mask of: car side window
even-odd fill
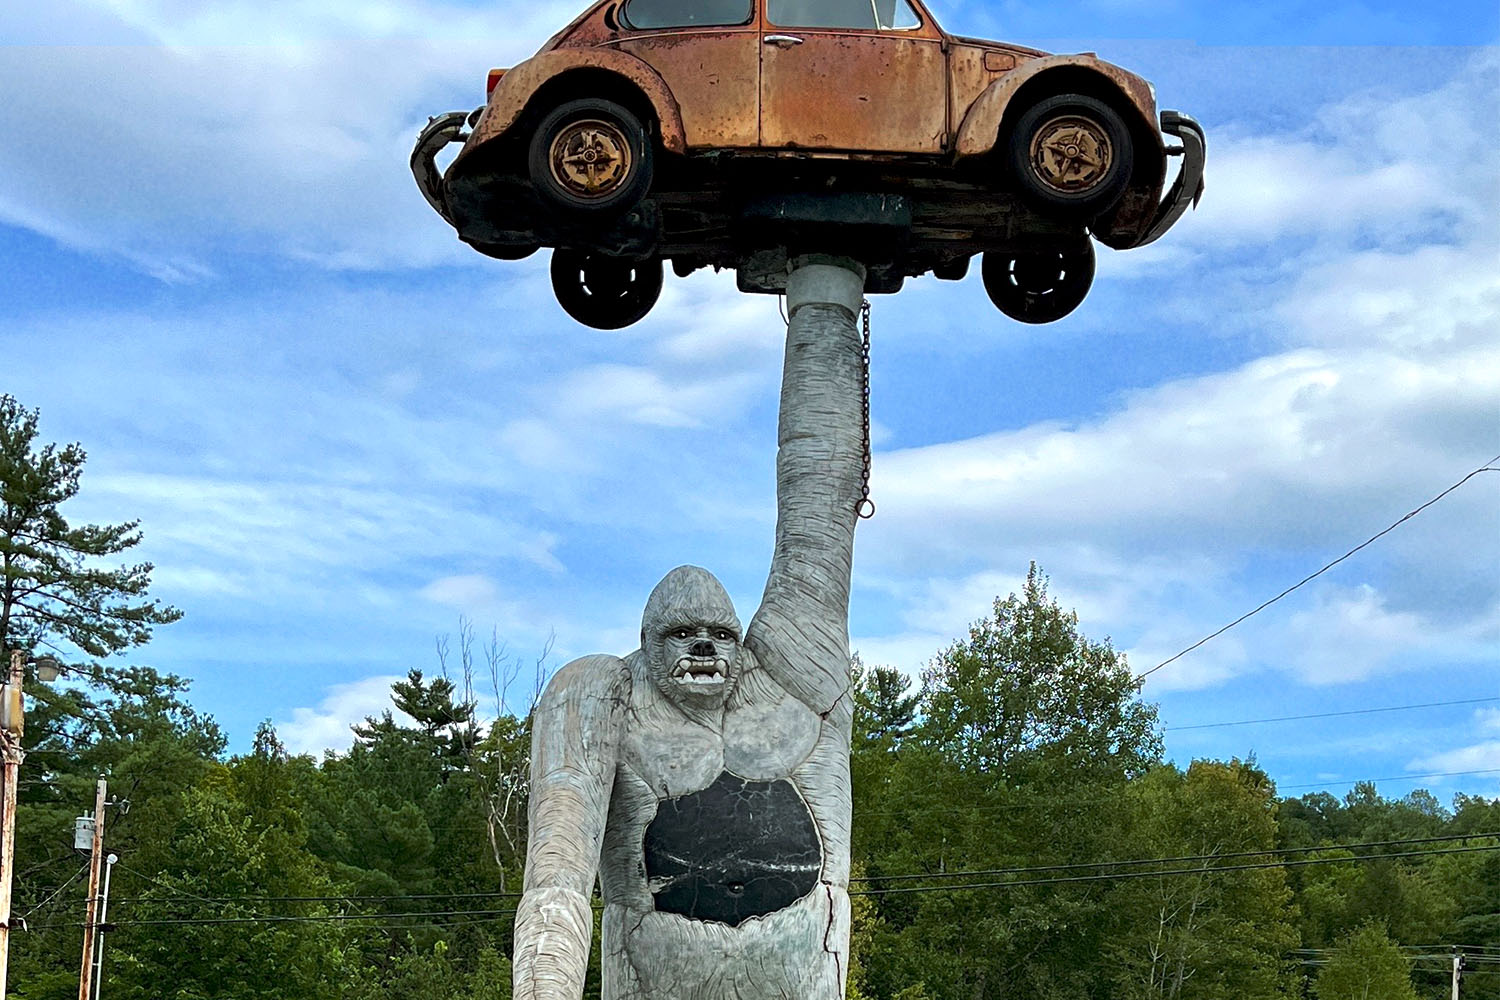
[[[772,24],[783,27],[905,30],[921,26],[920,18],[906,0],[768,0],[767,18]]]
[[[627,0],[621,12],[621,18],[626,26],[636,29],[653,29],[707,26],[728,26],[748,24],[752,17],[752,0]]]

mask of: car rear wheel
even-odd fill
[[[560,305],[573,318],[584,325],[597,329],[609,330],[626,328],[646,316],[658,300],[663,284],[663,267],[660,259],[637,262],[598,254],[558,248],[552,255],[550,270],[554,293]]]
[[[1063,94],[1047,98],[1021,113],[1009,138],[1009,167],[1021,194],[1033,204],[1054,215],[1075,220],[1091,220],[1109,209],[1122,194],[1132,171],[1133,149],[1129,132],[1119,114],[1099,99],[1079,94]]]
[[[551,206],[577,215],[606,216],[623,214],[639,202],[650,187],[653,172],[652,145],[640,119],[627,108],[607,100],[586,97],[561,104],[542,119],[532,135],[528,152],[528,173],[539,196]]]
[[[984,287],[994,305],[1007,316],[1020,322],[1031,324],[1049,323],[1065,317],[1081,304],[1091,287],[1095,271],[1095,256],[1091,242],[1085,237],[1074,247],[1064,250],[1050,250],[1009,253],[986,252],[983,259],[982,272]]]

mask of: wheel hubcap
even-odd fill
[[[1030,162],[1038,178],[1049,187],[1059,192],[1071,194],[1085,192],[1099,183],[1107,174],[1113,162],[1114,152],[1107,133],[1098,122],[1083,116],[1069,114],[1048,120],[1033,136],[1030,148]]]
[[[549,157],[552,177],[563,188],[575,196],[590,199],[606,197],[619,189],[630,171],[632,159],[628,137],[615,123],[602,120],[581,120],[570,124],[560,131],[551,145]]]

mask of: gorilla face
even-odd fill
[[[663,660],[669,670],[669,678],[673,684],[695,691],[712,691],[721,695],[729,679],[731,668],[738,656],[739,636],[735,630],[715,622],[699,621],[674,626],[659,641]]]
[[[673,702],[685,707],[708,708],[724,705],[736,679],[742,633],[739,622],[726,592],[712,575],[698,567],[679,567],[667,575],[649,597],[642,622],[642,647],[653,683]]]

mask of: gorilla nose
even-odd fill
[[[698,657],[709,657],[714,656],[716,651],[713,642],[706,640],[699,640],[692,645],[689,652],[691,656]]]

